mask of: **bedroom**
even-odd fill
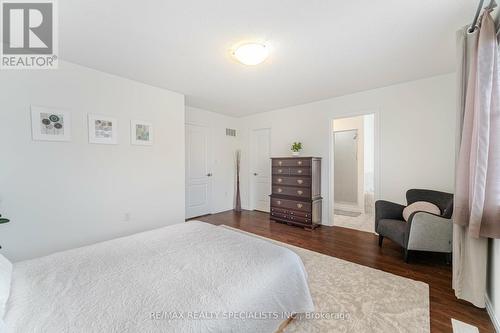
[[[498,104],[491,103],[489,125],[473,132],[470,126],[486,126],[467,116],[471,107],[467,84],[483,77],[467,75],[476,64],[468,49],[477,41],[492,3],[488,1],[318,1],[281,3],[265,1],[143,1],[37,1],[1,1],[3,41],[0,74],[0,223],[0,312],[4,328],[14,332],[193,331],[302,332],[311,331],[450,332],[477,326],[481,332],[497,332],[500,313],[500,253],[498,207],[498,174],[489,175],[497,162]],[[334,212],[335,175],[334,119],[373,114],[373,194],[374,198],[373,233],[338,226]],[[466,165],[464,136],[489,147],[492,154],[475,156],[490,166],[479,200],[483,200],[485,219],[449,211],[470,198],[463,180],[471,174]],[[240,152],[239,179],[236,170],[236,153]],[[423,229],[415,227],[429,222],[441,221]],[[476,133],[491,133],[487,140]],[[46,309],[32,317],[34,309]],[[477,27],[466,34],[475,20]],[[489,14],[496,20],[498,9]]]

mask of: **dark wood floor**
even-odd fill
[[[437,254],[416,253],[411,256],[409,265],[403,261],[400,247],[389,240],[385,240],[382,248],[378,248],[378,237],[373,234],[340,227],[329,227],[323,226],[313,231],[308,231],[297,227],[271,222],[268,214],[254,211],[245,211],[241,213],[227,212],[200,217],[195,219],[218,225],[223,224],[266,237],[356,263],[427,283],[430,287],[431,332],[452,332],[451,323],[451,317],[479,327],[480,332],[495,332],[486,311],[475,307],[465,302],[459,301],[455,298],[451,286],[451,266],[445,264],[444,256]]]

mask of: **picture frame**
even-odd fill
[[[69,111],[65,110],[35,105],[30,105],[31,117],[32,139],[35,141],[71,141],[71,115]]]
[[[151,122],[136,120],[131,120],[131,144],[134,145],[150,146],[153,145],[153,126]]]
[[[101,115],[92,114],[88,114],[88,133],[89,143],[100,144],[118,144],[118,119],[112,117]]]

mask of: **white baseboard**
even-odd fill
[[[242,205],[242,209],[245,210],[252,210],[252,209],[249,205],[243,204]]]
[[[495,313],[495,309],[494,309],[492,304],[487,294],[486,297],[486,309],[489,315],[494,327],[496,332],[499,333],[500,333],[500,318],[497,318]]]

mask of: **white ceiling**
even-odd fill
[[[455,30],[471,21],[477,4],[476,0],[211,0],[145,0],[141,1],[119,0],[59,0],[59,16],[60,54],[63,59],[93,68],[185,94],[188,105],[236,116],[266,111],[449,72],[455,68]],[[243,40],[267,40],[272,46],[271,56],[265,63],[255,67],[245,67],[231,59],[229,50],[232,45]]]

